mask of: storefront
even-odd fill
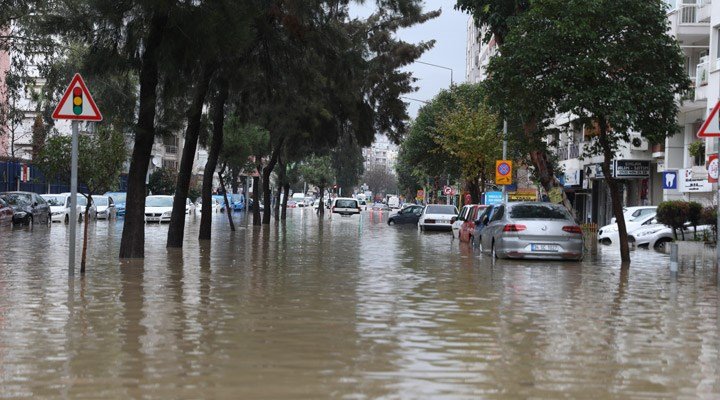
[[[647,205],[652,203],[650,187],[651,183],[651,164],[649,160],[614,160],[611,164],[611,172],[617,180],[623,207]],[[591,220],[601,225],[607,224],[614,215],[610,191],[604,179],[604,175],[600,164],[592,164],[585,167],[585,175],[588,179],[588,188],[590,192],[590,212]]]

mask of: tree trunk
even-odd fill
[[[119,254],[119,258],[144,258],[144,215],[146,191],[146,178],[155,134],[154,125],[156,110],[156,104],[158,77],[158,59],[160,48],[168,18],[169,10],[156,10],[151,17],[149,30],[144,52],[142,58],[142,65],[139,78],[140,87],[138,120],[135,131],[135,141],[128,176],[128,189],[126,199],[126,211]]]
[[[88,234],[89,208],[91,204],[92,200],[91,194],[87,196],[87,203],[85,209],[85,214],[84,221],[85,219],[84,230],[83,245],[81,257],[81,263],[80,274],[83,275],[85,274],[86,266],[87,244],[88,238]]]
[[[285,175],[286,166],[280,158],[278,162],[279,163],[278,178],[278,186],[274,210],[276,221],[281,219],[280,211],[281,207],[281,203],[287,196],[287,192],[283,198],[282,194],[283,192],[282,190],[284,185],[286,173]]]
[[[211,146],[203,176],[201,221],[199,235],[199,240],[211,240],[212,213],[212,200],[211,196],[213,180],[213,176],[217,167],[218,158],[222,148],[223,138],[224,106],[228,96],[228,83],[223,77],[218,80],[219,89],[213,102],[212,111],[212,116],[213,130]]]
[[[537,150],[531,150],[530,157],[532,163],[535,168],[535,174],[546,193],[550,193],[551,189],[558,188],[562,196],[562,203],[576,220],[576,213],[565,192],[559,181],[555,176],[554,166],[548,157],[545,151]],[[530,121],[523,123],[523,130],[527,141],[534,142],[537,129],[538,129],[536,119],[531,118]]]
[[[238,184],[239,170],[236,168],[232,168],[231,171],[231,183],[230,181],[231,189],[233,194],[238,194]]]
[[[192,101],[187,113],[187,125],[185,137],[185,144],[183,149],[179,172],[177,178],[176,189],[170,223],[169,224],[166,247],[182,247],[184,236],[184,230],[186,211],[186,199],[188,196],[190,181],[192,177],[192,169],[198,141],[203,107],[211,76],[214,68],[208,66],[201,68]]]
[[[320,196],[320,200],[318,209],[317,213],[319,216],[323,216],[325,211],[324,200],[324,196],[325,188],[321,186],[319,186]]]
[[[271,199],[270,180],[270,176],[278,160],[280,151],[281,151],[283,140],[281,139],[273,151],[270,159],[267,165],[262,169],[262,178],[263,194],[264,206],[262,224],[269,224],[271,216]]]
[[[260,177],[258,176],[253,178],[253,225],[257,226],[261,225],[260,202]]]
[[[285,222],[287,215],[287,205],[289,196],[290,186],[289,182],[286,181],[283,186],[284,197],[282,203],[281,216],[281,220]]]
[[[602,168],[605,181],[610,190],[612,206],[618,229],[621,260],[624,264],[630,261],[628,237],[626,223],[624,217],[620,193],[617,180],[612,175],[610,166],[615,157],[614,152],[611,147],[607,135],[607,123],[603,117],[599,117],[599,128],[600,126],[599,141],[600,145],[603,151],[603,157]]]
[[[231,230],[231,231],[235,232],[235,228],[232,216],[232,210],[229,206],[226,213],[228,218]],[[223,178],[223,174],[226,168],[226,164],[223,164],[222,169],[218,172],[218,176],[220,184],[223,189],[225,188],[225,184]],[[224,200],[226,205],[230,205],[226,190],[223,190]]]

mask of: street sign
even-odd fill
[[[678,179],[677,180],[678,172],[674,170],[666,170],[663,174],[663,189],[677,189],[677,185]]]
[[[503,197],[502,192],[486,192],[484,198],[484,204],[489,205],[501,204],[503,200]]]
[[[80,74],[75,74],[70,84],[64,93],[58,105],[52,115],[52,119],[82,120],[85,121],[101,121],[103,118],[84,82]]]
[[[420,189],[421,190],[417,190],[416,197],[417,200],[419,201],[423,201],[425,196],[424,190]]]
[[[446,196],[448,196],[452,195],[453,190],[452,189],[450,186],[444,186],[443,190],[443,194]]]
[[[719,175],[720,175],[718,154],[713,154],[709,156],[707,169],[708,171],[708,181],[711,183],[717,183]]]
[[[720,115],[718,112],[720,109],[720,100],[714,107],[698,133],[697,137],[701,138],[720,137]]]
[[[496,160],[496,178],[495,180],[497,185],[510,185],[512,182],[512,161],[508,160]]]

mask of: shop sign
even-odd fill
[[[485,199],[484,204],[488,205],[492,205],[501,204],[503,200],[502,196],[502,192],[496,191],[498,192],[486,192],[485,195]]]
[[[508,201],[510,202],[533,201],[537,201],[537,191],[534,189],[518,189],[517,191],[512,193],[508,193]]]
[[[650,177],[650,161],[630,160],[615,160],[614,176],[619,179],[634,178],[646,178]]]
[[[582,186],[581,174],[580,170],[574,169],[576,170],[567,170],[564,175],[564,187]]]
[[[693,175],[692,169],[680,169],[678,175],[678,191],[685,193],[712,192],[712,185],[707,179],[703,179],[695,177]]]

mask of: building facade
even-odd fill
[[[720,27],[720,1],[700,0],[667,0],[668,33],[676,38],[685,58],[684,66],[689,78],[693,83],[692,89],[677,98],[679,106],[677,120],[680,130],[660,144],[651,144],[639,133],[631,133],[631,140],[620,148],[613,166],[615,177],[619,179],[624,206],[655,205],[664,200],[680,199],[696,201],[709,206],[714,200],[712,186],[707,182],[706,155],[718,152],[717,139],[705,141],[697,138],[698,130],[720,95]],[[599,165],[603,157],[583,157],[584,149],[594,141],[595,127],[582,125],[571,115],[560,115],[555,118],[555,125],[559,133],[548,138],[548,142],[553,144],[562,172],[559,177],[582,222],[608,223],[612,215],[610,196]],[[493,40],[484,45],[471,17],[468,22],[467,67],[466,77],[470,83],[486,79],[487,59],[498,51]],[[663,181],[668,173],[678,178],[670,185]]]
[[[373,144],[368,148],[363,148],[362,152],[364,159],[364,167],[366,171],[373,166],[382,166],[395,175],[395,165],[397,161],[399,147],[383,134],[376,134]]]

